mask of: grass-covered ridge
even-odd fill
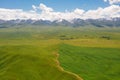
[[[61,64],[61,65],[65,70],[73,72],[77,74],[83,78],[85,80],[119,80],[120,78],[120,49],[118,48],[119,49],[113,48],[101,48],[91,47],[93,48],[89,47],[81,47],[69,45],[64,44],[60,45],[59,55],[60,54],[59,60]]]
[[[57,61],[56,56],[52,51],[49,47],[49,49],[45,47],[37,46],[20,45],[18,46],[0,46],[0,80],[59,80],[82,80],[79,77],[71,73],[69,73],[65,71],[58,65]]]

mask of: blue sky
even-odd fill
[[[22,9],[28,11],[26,10],[30,10],[32,5],[40,5],[38,4],[42,3],[50,7],[51,7],[56,11],[61,11],[70,10],[74,10],[76,8],[85,9],[83,10],[97,9],[98,7],[102,7],[103,8],[109,6],[109,3],[105,2],[103,1],[105,0],[0,0],[0,8],[15,9]]]
[[[84,19],[94,19],[105,18],[109,19],[111,18],[120,17],[120,0],[0,0],[0,19],[7,20],[24,19],[28,19],[41,20],[39,19],[45,20],[49,20],[53,21],[56,20],[60,20],[64,19],[70,21],[73,19],[77,18]]]

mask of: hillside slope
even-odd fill
[[[8,45],[6,46],[0,46],[0,80],[81,80],[81,78],[73,74],[67,72],[62,69],[61,68],[57,63],[57,61],[56,57],[52,52],[51,50],[47,50],[47,48],[38,46],[18,45],[14,46]]]

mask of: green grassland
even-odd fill
[[[81,78],[85,80],[118,80],[120,79],[119,75],[120,75],[119,67],[120,59],[120,28],[114,28],[116,27],[111,28],[105,27],[107,28],[86,27],[80,27],[76,28],[64,26],[65,27],[57,26],[44,26],[22,25],[17,25],[17,26],[6,28],[0,28],[0,80],[81,80]]]
[[[91,47],[93,48],[89,47],[79,47],[68,45],[62,44],[60,47],[59,54],[60,52],[59,62],[60,60],[61,65],[65,70],[73,72],[77,74],[83,78],[85,80],[119,80],[120,78],[120,49],[112,48],[101,48]]]
[[[51,50],[45,50],[47,49],[39,46],[38,46],[18,45],[20,46],[1,46],[0,49],[0,80],[58,80],[56,79],[65,80],[79,80],[81,79],[76,76],[76,75],[68,73],[68,72],[63,71],[59,65],[58,66],[55,54],[52,54]]]

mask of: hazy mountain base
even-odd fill
[[[17,25],[30,25],[28,24],[33,25],[42,25],[46,26],[44,25],[53,26],[57,26],[57,25],[61,26],[59,25],[64,26],[74,26],[72,27],[86,26],[91,25],[97,27],[107,27],[105,26],[112,27],[119,27],[120,25],[120,18],[118,17],[114,18],[107,19],[105,18],[95,19],[87,19],[85,20],[78,18],[73,19],[69,21],[69,20],[62,19],[58,20],[51,21],[49,20],[34,20],[30,19],[24,20],[19,19],[15,20],[0,20],[0,28],[9,27]]]
[[[61,69],[57,60],[56,52],[60,49],[59,45],[64,43],[82,46],[83,47],[108,47],[120,48],[120,37],[119,39],[120,31],[119,33],[120,29],[118,28],[82,28],[62,27],[55,27],[57,26],[52,27],[48,27],[42,26],[44,27],[38,26],[26,26],[26,27],[22,25],[23,26],[17,26],[10,28],[4,28],[0,29],[0,74],[1,80],[47,80],[77,80],[81,79],[79,77],[75,75],[62,70],[62,67]]]

